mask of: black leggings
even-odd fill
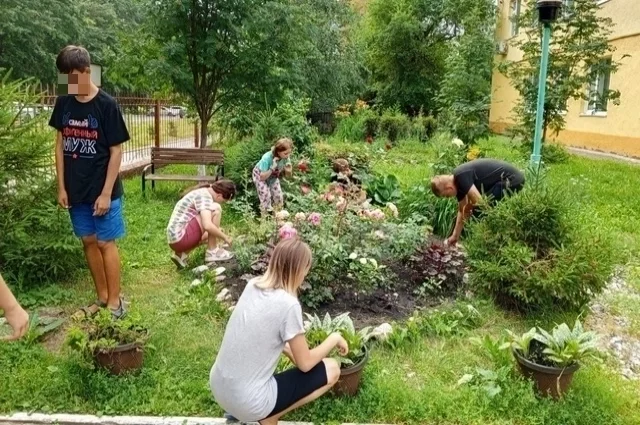
[[[321,361],[306,374],[297,368],[293,368],[281,373],[275,375],[274,377],[277,383],[277,397],[276,404],[273,410],[266,419],[282,412],[317,390],[327,385],[327,376],[326,367],[324,361]]]

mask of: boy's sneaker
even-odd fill
[[[205,263],[219,262],[223,261],[227,261],[233,258],[234,254],[222,248],[216,248],[212,250],[207,250],[205,257]]]
[[[177,268],[181,270],[186,268],[187,266],[187,256],[184,252],[179,256],[175,253],[171,254],[171,259],[176,266]]]
[[[225,412],[223,417],[227,420],[227,423],[236,423],[240,421],[229,413]]]

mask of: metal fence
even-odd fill
[[[116,99],[121,111],[130,135],[130,140],[123,145],[124,153],[123,152],[122,171],[144,165],[150,161],[151,147],[180,147],[184,148],[199,147],[199,124],[197,120],[186,117],[186,109],[169,99],[156,98],[146,95],[127,93],[109,93]],[[39,104],[29,106],[24,108],[23,113],[30,116],[41,113],[51,114],[57,96],[54,87],[41,87],[40,93],[42,94]]]

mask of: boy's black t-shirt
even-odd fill
[[[473,185],[482,193],[486,193],[491,192],[492,188],[498,183],[508,181],[511,186],[516,186],[524,183],[524,174],[514,166],[506,162],[494,159],[483,158],[467,162],[459,166],[453,171],[454,181],[457,191],[457,199],[460,201],[465,198]]]
[[[87,103],[80,102],[72,95],[58,96],[49,124],[62,133],[62,138],[64,157],[64,182],[70,204],[87,203],[93,204],[103,191],[110,157],[110,148],[128,141],[130,137],[121,113],[115,100],[101,89],[96,96]],[[123,188],[119,177],[116,177],[111,197],[113,201],[123,195]]]

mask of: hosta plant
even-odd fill
[[[572,330],[565,322],[556,326],[549,332],[541,328],[534,328],[521,336],[510,333],[511,342],[505,344],[502,348],[511,348],[527,359],[537,364],[554,367],[565,368],[575,364],[586,358],[597,358],[599,353],[597,347],[597,335],[593,332],[585,331],[580,321],[577,319]]]
[[[333,333],[340,333],[347,343],[349,347],[349,352],[345,357],[338,355],[336,351],[333,356],[340,363],[343,368],[351,366],[358,363],[365,357],[366,351],[366,347],[371,335],[371,327],[367,327],[357,331],[348,312],[332,318],[328,313],[322,318],[315,314],[314,315],[306,314],[305,329],[306,337],[310,347],[315,347],[319,345],[329,336]]]

